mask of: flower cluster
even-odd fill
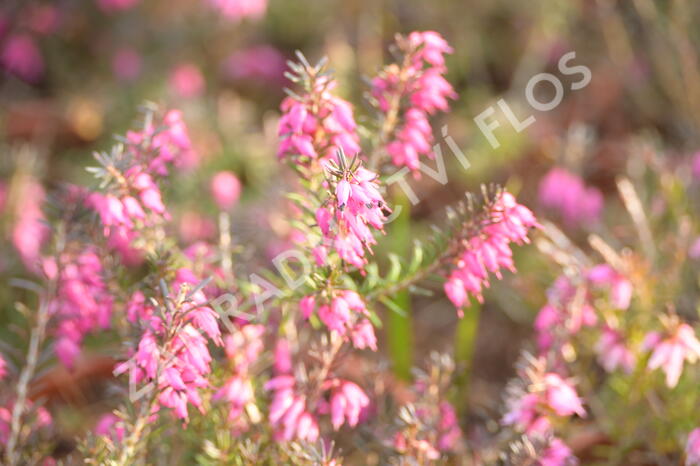
[[[576,334],[585,326],[591,327],[597,324],[598,317],[593,304],[595,292],[601,290],[607,292],[607,301],[613,309],[624,310],[629,307],[632,297],[632,286],[630,281],[607,264],[601,264],[590,268],[581,274],[582,278],[563,276],[559,277],[547,292],[548,303],[541,308],[535,322],[539,351],[546,351],[554,346],[561,347],[571,336]],[[611,349],[610,345],[616,345],[618,350],[614,356],[608,351],[601,353],[603,367],[612,369],[620,365],[624,368],[628,368],[632,357],[622,344],[622,335],[612,328],[608,328],[601,339],[600,349]]]
[[[603,205],[603,195],[596,187],[586,187],[582,179],[578,176],[560,168],[552,168],[540,182],[539,191],[539,199],[542,206],[551,209],[559,214],[566,224],[573,226],[584,225],[599,220]]]
[[[677,385],[683,370],[684,362],[695,363],[700,357],[700,342],[697,338],[694,329],[689,325],[680,321],[676,316],[662,316],[662,322],[665,328],[663,332],[652,332],[648,333],[642,345],[643,349],[651,351],[651,356],[648,362],[648,370],[654,370],[660,368],[666,373],[666,384],[670,389]]]
[[[218,316],[207,304],[207,298],[200,289],[195,288],[197,281],[189,269],[178,269],[173,289],[178,291],[175,298],[165,298],[169,301],[159,313],[140,295],[135,296],[130,303],[131,319],[137,319],[145,329],[135,352],[131,358],[117,366],[116,373],[128,372],[131,384],[157,383],[157,404],[153,404],[152,413],[157,412],[160,407],[173,409],[175,416],[187,422],[189,418],[188,411],[188,404],[195,406],[202,413],[204,409],[199,390],[210,386],[207,376],[210,374],[212,357],[207,346],[208,340],[205,335],[217,345],[222,345],[221,333],[218,325]]]
[[[433,157],[433,136],[428,116],[440,111],[449,110],[448,98],[454,99],[458,97],[449,83],[443,76],[446,70],[443,54],[452,53],[452,49],[438,33],[431,31],[413,32],[406,38],[399,38],[397,44],[405,56],[402,66],[390,65],[372,80],[372,96],[377,100],[380,111],[386,114],[387,125],[395,124],[393,139],[386,141],[386,150],[395,165],[400,167],[407,166],[417,175],[420,167],[420,156]],[[397,117],[403,100],[402,120],[399,125],[391,121]]]
[[[80,351],[80,346],[85,335],[91,332],[109,327],[113,309],[113,298],[106,286],[102,263],[97,251],[91,246],[76,254],[65,253],[56,260],[49,258],[44,261],[44,271],[48,278],[57,282],[56,298],[50,303],[49,311],[58,321],[56,332],[57,340],[55,346],[56,355],[66,367],[72,367]]]
[[[281,141],[278,150],[278,158],[302,156],[309,159],[335,160],[338,149],[353,155],[360,153],[359,138],[351,104],[331,93],[337,83],[327,75],[317,76],[322,70],[318,67],[295,65],[308,84],[302,96],[290,96],[284,99],[281,104],[282,115],[279,121],[278,131]]]
[[[378,179],[376,174],[360,166],[355,158],[348,168],[341,151],[339,158],[339,167],[330,161],[326,169],[338,179],[332,196],[327,202],[316,210],[316,220],[325,241],[314,252],[318,265],[327,265],[327,246],[336,251],[340,259],[360,269],[367,263],[365,248],[370,249],[376,242],[371,228],[382,231],[385,220],[384,209],[386,209],[384,200],[379,190]]]
[[[344,423],[353,428],[364,419],[366,410],[370,405],[370,400],[363,390],[355,383],[335,377],[328,377],[321,380],[316,389],[299,382],[293,372],[293,366],[288,346],[285,341],[275,352],[275,376],[265,384],[265,389],[273,392],[273,398],[269,410],[269,421],[276,430],[276,437],[281,440],[290,440],[295,439],[315,442],[319,436],[318,415],[330,415],[331,426],[337,431]],[[325,371],[321,374],[325,377]]]
[[[224,346],[233,374],[213,396],[213,400],[224,400],[230,404],[228,419],[237,431],[245,430],[246,424],[240,419],[247,407],[252,410],[255,406],[254,401],[254,393],[250,371],[252,366],[258,359],[264,348],[264,343],[262,339],[265,330],[264,326],[249,324],[224,337]]]
[[[145,165],[145,171],[163,176],[168,174],[168,165],[174,165],[182,169],[188,169],[194,167],[198,163],[199,157],[192,144],[187,127],[183,119],[183,113],[179,110],[169,110],[156,125],[153,121],[154,115],[148,113],[144,128],[138,131],[131,131],[127,132],[126,138],[129,151],[136,161]]]
[[[349,290],[333,291],[333,296],[325,303],[317,303],[316,297],[312,295],[304,297],[300,302],[300,309],[303,317],[307,319],[316,311],[320,320],[325,324],[328,329],[352,341],[354,347],[360,349],[371,348],[374,352],[378,348],[373,326],[368,318],[369,313],[363,300],[356,292]]]
[[[455,258],[455,266],[444,285],[444,291],[461,316],[470,295],[482,301],[482,289],[489,286],[489,272],[495,274],[497,278],[501,279],[501,269],[515,270],[512,258],[511,243],[521,244],[529,242],[528,235],[529,229],[538,226],[536,219],[529,209],[519,204],[510,193],[504,192],[490,206],[489,217],[484,224],[480,226],[478,233],[463,241],[463,250]]]
[[[512,381],[507,388],[507,412],[501,421],[506,425],[511,425],[526,433],[543,433],[549,431],[551,427],[550,416],[566,417],[574,415],[585,416],[585,411],[573,385],[557,373],[547,370],[547,365],[544,358],[534,358],[525,354],[525,363],[521,362],[518,372],[519,378]]]

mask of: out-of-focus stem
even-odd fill
[[[6,463],[10,466],[18,464],[19,457],[18,444],[24,411],[26,405],[28,393],[27,392],[29,383],[35,374],[41,345],[45,337],[47,324],[49,319],[49,304],[55,289],[55,280],[51,280],[45,297],[41,301],[39,307],[36,326],[32,329],[26,363],[21,372],[17,386],[17,396],[12,413],[10,433],[6,448],[5,455]]]
[[[222,211],[219,215],[220,247],[222,257],[221,259],[222,267],[227,284],[231,282],[233,278],[232,257],[231,220],[229,212]]]

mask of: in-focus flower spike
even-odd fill
[[[371,93],[384,117],[385,121],[383,131],[390,133],[383,136],[387,139],[385,148],[395,166],[406,166],[414,172],[414,176],[419,176],[420,156],[434,158],[432,129],[427,117],[439,111],[445,111],[449,109],[448,99],[456,99],[457,95],[444,77],[446,71],[444,55],[453,51],[447,43],[437,32],[427,31],[423,32],[413,32],[406,38],[398,36],[396,44],[403,56],[403,63],[388,65],[372,81]]]
[[[336,87],[336,83],[326,70],[326,60],[321,61],[317,66],[311,66],[301,54],[298,55],[302,63],[290,65],[293,73],[287,73],[288,78],[304,87],[300,95],[292,93],[282,101],[281,108],[283,114],[279,122],[278,134],[282,138],[278,150],[278,158],[290,158],[304,162],[315,159],[332,160],[336,158],[337,151],[342,149],[349,154],[356,154],[360,153],[359,138],[351,104],[332,94],[332,90]]]
[[[343,150],[339,150],[337,155],[338,163],[330,161],[325,164],[326,170],[332,177],[327,181],[332,187],[330,199],[316,210],[316,220],[324,239],[326,245],[334,250],[343,261],[358,268],[362,271],[366,263],[365,250],[371,250],[371,246],[377,243],[373,235],[373,230],[383,231],[383,225],[386,219],[384,212],[388,210],[379,189],[378,175],[362,167],[359,159],[356,155],[350,162],[346,160]],[[328,254],[316,254],[315,258],[319,261],[323,259],[328,260]]]
[[[483,299],[482,290],[489,285],[489,273],[493,273],[497,278],[501,279],[501,269],[515,270],[512,258],[511,243],[521,244],[529,242],[528,236],[529,228],[538,227],[536,219],[530,210],[519,204],[511,194],[504,191],[488,207],[488,214],[473,236],[463,240],[460,246],[460,251],[454,257],[454,267],[444,285],[444,291],[458,311],[460,318],[463,314],[463,308],[468,302],[469,296],[474,296],[480,303]]]

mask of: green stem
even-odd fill
[[[468,404],[467,397],[476,346],[478,328],[481,309],[481,304],[477,302],[466,310],[464,317],[459,320],[455,332],[455,340],[454,344],[455,360],[457,369],[456,374],[456,391],[461,396],[456,400],[455,407],[461,415]]]

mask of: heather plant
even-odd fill
[[[328,59],[313,65],[301,52],[289,66],[287,95],[279,106],[277,159],[285,166],[284,195],[274,201],[284,210],[284,246],[264,269],[232,234],[236,212],[244,202],[246,187],[232,171],[217,171],[204,191],[217,211],[209,223],[219,230],[211,239],[184,239],[173,226],[178,207],[170,203],[179,173],[191,171],[203,155],[196,152],[182,112],[144,105],[139,126],[120,137],[110,150],[96,153],[90,186],[66,185],[48,195],[32,177],[23,173],[2,189],[15,252],[33,278],[13,282],[26,299],[15,307],[28,336],[21,354],[0,353],[0,446],[6,464],[325,464],[499,464],[552,466],[609,461],[615,464],[700,464],[699,424],[694,413],[700,348],[695,329],[698,309],[697,236],[699,231],[697,161],[673,165],[646,151],[648,163],[617,179],[618,201],[603,202],[602,194],[562,168],[550,171],[539,188],[540,200],[564,222],[560,229],[518,201],[517,191],[494,183],[482,186],[445,210],[437,224],[404,249],[397,231],[412,219],[403,191],[389,180],[406,168],[418,179],[426,160],[440,160],[432,125],[458,96],[446,78],[446,58],[454,49],[435,31],[397,36],[392,47],[394,60],[369,79],[365,104],[343,98]],[[496,287],[510,287],[509,276],[518,275],[518,249],[538,251],[542,275],[557,277],[538,293],[541,308],[533,322],[533,341],[524,348],[498,409],[479,414],[468,404],[464,368],[446,353],[420,358],[406,381],[400,381],[399,362],[383,351],[385,322],[411,312],[409,295],[449,302],[468,323]],[[50,408],[34,387],[45,365],[55,359],[70,373],[80,369],[87,347],[103,344],[113,351],[110,406],[78,440],[77,451],[62,454]],[[231,20],[260,16],[266,2],[251,2],[248,9],[221,1],[209,3]],[[124,8],[121,2],[99,2],[104,9]],[[605,210],[617,215],[603,227]]]

